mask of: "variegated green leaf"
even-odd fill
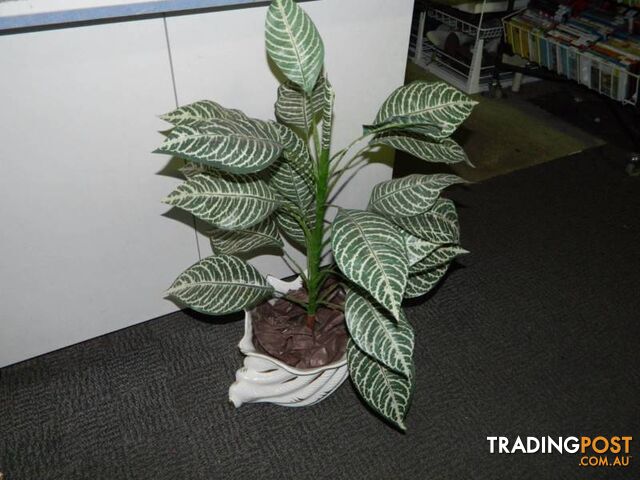
[[[328,81],[321,74],[311,95],[306,94],[299,86],[287,81],[278,88],[278,97],[275,106],[276,116],[280,122],[291,127],[299,128],[303,133],[307,134],[313,125],[314,118],[324,111],[326,89]]]
[[[431,210],[423,214],[411,217],[388,216],[388,218],[404,230],[415,236],[439,245],[459,243],[459,227],[457,214],[454,203],[450,199],[439,198],[435,203]]]
[[[250,175],[238,176],[227,174],[210,175],[200,174],[193,177],[182,184],[167,197],[164,202],[188,211],[198,218],[222,229],[228,230],[249,228],[271,215],[282,203],[270,187],[262,180]]]
[[[435,141],[439,141],[442,140],[442,132],[439,127],[428,123],[423,123],[415,122],[410,124],[402,123],[402,119],[395,121],[390,121],[386,123],[378,125],[363,125],[363,131],[365,135],[382,135],[386,133],[402,131],[429,138]]]
[[[385,145],[408,153],[424,161],[437,163],[452,164],[463,162],[472,165],[462,147],[452,139],[446,138],[438,142],[430,141],[426,140],[419,135],[408,132],[395,132],[376,136],[371,142],[372,145]]]
[[[266,46],[268,54],[285,76],[294,83],[302,87],[303,91],[311,94],[324,64],[324,47],[321,37],[312,21],[304,11],[292,0],[273,0],[268,10],[266,24]]]
[[[221,119],[242,120],[246,120],[247,116],[242,112],[238,110],[225,108],[215,102],[208,100],[202,100],[181,107],[160,117],[164,120],[174,125],[191,125],[203,121]]]
[[[456,245],[446,245],[437,248],[435,250],[418,262],[411,266],[409,270],[410,274],[417,273],[427,270],[431,270],[440,266],[447,265],[459,256],[468,253],[468,251]]]
[[[292,127],[296,127],[300,129],[304,132],[308,132],[312,126],[314,117],[318,112],[314,107],[311,97],[295,85],[288,82],[281,85],[278,89],[278,97],[275,106],[276,117],[280,122]]]
[[[362,351],[391,369],[408,377],[413,373],[413,363],[412,359],[414,344],[414,333],[412,327],[403,315],[401,319],[397,321],[364,292],[358,292],[352,289],[348,291],[345,303],[345,319],[351,338]]]
[[[439,198],[431,211],[435,214],[440,215],[448,221],[458,224],[458,214],[454,203],[452,200],[445,198]]]
[[[181,168],[179,170],[183,176],[187,179],[191,178],[196,175],[205,173],[208,174],[216,174],[217,171],[211,167],[200,164],[193,162],[186,162],[186,164]]]
[[[276,212],[274,216],[274,219],[279,229],[286,238],[292,241],[295,245],[302,246],[306,246],[306,238],[304,232],[295,218],[285,211],[281,209]]]
[[[231,231],[217,229],[209,233],[211,245],[214,253],[219,253],[232,255],[250,252],[258,249],[271,247],[276,248],[282,248],[283,244],[277,229],[275,222],[270,219],[266,219],[250,228]]]
[[[398,129],[423,134],[435,139],[442,139],[452,134],[457,128],[469,115],[473,107],[477,103],[456,89],[443,82],[430,83],[423,81],[416,81],[394,91],[381,107],[374,123],[374,127],[385,125],[398,125]]]
[[[409,275],[404,296],[406,298],[415,298],[424,295],[433,289],[446,273],[450,265],[446,264],[432,269]]]
[[[298,171],[292,165],[292,164],[284,159],[282,159],[270,167],[268,181],[269,185],[280,194],[299,208],[303,212],[307,210],[314,198],[314,194],[309,185]]]
[[[216,255],[204,259],[194,265],[181,274],[166,293],[196,311],[212,315],[223,315],[239,311],[245,308],[250,308],[273,295],[274,290],[253,266],[247,264],[238,258],[230,255]]]
[[[283,125],[271,121],[270,126],[275,137],[284,146],[283,155],[286,160],[303,176],[303,180],[308,184],[309,188],[313,188],[314,170],[314,166],[308,148],[300,137],[293,131],[289,128]]]
[[[405,234],[405,247],[406,245],[408,263],[410,268],[415,264],[419,262],[439,247],[438,243],[431,242],[415,236],[405,231],[402,232]]]
[[[402,178],[390,180],[376,185],[372,192],[369,204],[369,209],[384,215],[405,217],[419,215],[429,210],[434,205],[442,190],[452,185],[465,182],[461,177],[449,174],[440,174],[426,175],[414,174]]]
[[[319,114],[323,112],[326,98],[326,88],[329,81],[324,73],[320,75],[320,76],[312,94],[312,108],[315,113]]]
[[[328,80],[324,84],[324,95],[323,118],[322,137],[321,146],[323,150],[328,151],[330,150],[332,137],[333,114],[335,99],[335,92]]]
[[[368,292],[399,321],[402,317],[401,304],[408,272],[408,267],[403,234],[387,219],[375,213],[355,210],[340,209],[333,223],[331,241],[335,261],[345,276]]]
[[[347,349],[349,372],[356,389],[368,405],[385,418],[402,430],[407,430],[404,421],[410,405],[413,390],[414,374],[407,377],[391,370],[360,350],[353,341],[350,341]]]
[[[279,157],[284,146],[274,138],[267,123],[252,119],[242,120],[216,119],[216,120],[196,122],[188,125],[181,125],[174,128],[156,152],[168,154],[217,168],[224,171],[234,173],[249,173],[263,170]]]

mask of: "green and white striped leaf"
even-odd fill
[[[414,375],[407,377],[397,373],[387,368],[382,364],[360,350],[353,341],[349,341],[347,351],[349,372],[356,389],[367,404],[386,419],[402,430],[407,430],[404,421],[410,405],[413,389]]]
[[[401,319],[396,321],[390,314],[376,303],[368,294],[357,292],[352,289],[347,292],[345,304],[345,319],[351,338],[362,351],[391,369],[407,377],[411,376],[413,372],[413,363],[412,358],[414,346],[414,333],[412,327],[403,315]]]
[[[281,209],[276,212],[274,216],[274,219],[278,227],[284,236],[298,246],[306,246],[306,240],[304,232],[297,221],[287,212]]]
[[[410,154],[424,161],[435,163],[454,164],[464,162],[472,166],[463,148],[452,139],[446,138],[438,142],[429,141],[416,134],[409,132],[397,132],[392,133],[382,134],[372,138],[371,145],[385,145]]]
[[[405,231],[402,232],[405,234],[405,244],[407,252],[407,257],[410,270],[413,265],[419,262],[439,247],[438,243],[430,242],[415,236]]]
[[[166,293],[196,311],[212,315],[223,315],[239,311],[246,308],[251,308],[261,301],[270,297],[274,294],[274,290],[253,266],[247,264],[238,258],[230,255],[216,255],[204,259],[192,266],[180,275]]]
[[[288,79],[301,87],[306,93],[311,94],[322,69],[324,61],[324,46],[319,33],[308,15],[292,0],[273,0],[268,10],[266,22],[266,46],[269,56]]]
[[[407,299],[419,297],[431,291],[444,276],[448,270],[449,264],[445,264],[435,268],[409,275],[404,296]]]
[[[408,217],[422,214],[431,209],[444,189],[454,184],[465,183],[463,179],[455,175],[447,174],[421,175],[417,173],[408,176],[383,182],[375,186],[370,197],[369,209],[384,215]]]
[[[460,239],[458,218],[455,206],[450,199],[439,198],[431,210],[423,214],[411,217],[407,217],[389,216],[388,218],[404,230],[413,235],[420,238],[439,245],[450,244],[459,244]]]
[[[278,89],[278,98],[275,105],[276,118],[282,123],[292,127],[298,128],[306,134],[312,128],[314,119],[323,112],[325,103],[325,98],[328,82],[323,75],[320,75],[311,95],[306,94],[299,86],[289,82],[280,85]]]
[[[327,83],[330,86],[328,78],[326,77],[326,73],[322,73],[320,76],[312,94],[312,108],[315,114],[319,114],[323,112],[326,98],[326,93]]]
[[[443,82],[430,83],[423,81],[416,81],[394,91],[381,107],[374,122],[374,128],[383,125],[398,125],[397,129],[423,134],[435,139],[445,138],[452,134],[457,128],[469,115],[473,107],[477,103],[456,89]]]
[[[311,97],[304,93],[297,85],[288,82],[281,85],[278,89],[278,97],[275,106],[275,111],[277,119],[281,122],[291,127],[296,127],[300,129],[304,132],[308,132],[312,126],[314,117],[319,112],[313,102]]]
[[[209,232],[210,242],[214,253],[233,255],[247,253],[262,248],[282,248],[283,244],[276,226],[275,222],[268,218],[250,228],[231,231],[217,229],[213,231]]]
[[[284,197],[295,205],[303,212],[307,210],[314,198],[314,194],[309,185],[302,176],[288,161],[282,159],[270,168],[268,182],[270,186]]]
[[[402,123],[402,118],[396,121],[392,121],[379,125],[363,125],[363,131],[365,135],[381,135],[392,132],[396,133],[401,131],[410,133],[438,141],[442,140],[442,132],[440,127],[427,123],[414,122],[409,124],[407,123]]]
[[[215,102],[208,100],[202,100],[186,105],[166,114],[160,116],[160,118],[174,125],[192,125],[201,121],[207,121],[219,119],[242,120],[247,120],[248,118],[244,113],[239,110],[225,108]]]
[[[215,174],[218,172],[214,168],[193,162],[186,162],[186,164],[181,168],[179,170],[183,176],[187,179],[191,178],[196,175],[201,174]]]
[[[180,125],[173,129],[170,134],[155,152],[173,155],[188,160],[204,164],[231,173],[251,173],[265,169],[279,157],[284,146],[273,137],[267,123],[252,119],[242,120],[216,119],[216,120],[196,122],[188,125]]]
[[[303,180],[307,183],[310,189],[313,189],[314,170],[314,166],[307,146],[301,138],[291,129],[283,125],[271,121],[270,126],[275,137],[284,147],[283,154],[284,158],[303,176]]]
[[[324,84],[324,95],[323,118],[322,137],[321,146],[323,150],[328,151],[330,150],[332,137],[333,117],[333,113],[335,101],[335,92],[330,83],[327,80]]]
[[[441,266],[450,264],[457,257],[468,253],[468,251],[457,245],[446,245],[438,248],[418,262],[411,266],[409,270],[410,274],[419,273],[423,271],[430,270]]]
[[[204,174],[199,174],[184,182],[165,199],[164,203],[178,207],[191,213],[196,217],[224,230],[244,229],[253,226],[266,218],[282,204],[272,189],[262,180],[253,176],[236,176],[228,174],[220,174],[216,176]]]
[[[408,267],[403,234],[387,219],[375,213],[355,210],[340,209],[333,223],[331,240],[334,259],[345,276],[368,292],[399,321],[402,317],[401,304],[407,279]]]

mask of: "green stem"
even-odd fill
[[[307,308],[307,304],[305,302],[298,299],[292,296],[286,294],[279,297],[290,302],[298,305],[304,308]]]
[[[331,163],[336,162],[337,165],[348,152],[349,150],[359,142],[363,140],[373,133],[366,133],[352,142],[346,147],[339,151],[331,157]]]
[[[288,263],[290,268],[301,277],[305,285],[309,284],[308,283],[308,279],[303,269],[295,259],[285,250],[283,250],[285,263]]]
[[[308,320],[307,324],[311,329],[315,324],[315,318],[317,310],[319,304],[318,299],[321,287],[324,282],[325,276],[321,275],[320,266],[321,261],[324,237],[324,220],[326,213],[326,204],[329,193],[328,183],[329,183],[329,149],[322,149],[318,158],[318,177],[316,183],[315,221],[308,244],[307,254],[308,270]]]
[[[293,205],[285,204],[284,209],[296,220],[303,231],[307,243],[312,233],[307,226],[306,221],[303,214],[299,211],[298,207],[294,207]]]
[[[342,278],[344,281],[345,285],[349,283],[350,281],[339,269],[336,265],[334,269],[334,267],[326,267],[326,268],[322,270],[322,273],[326,275],[331,275],[333,276]]]
[[[321,301],[320,304],[330,308],[334,310],[338,310],[344,312],[344,306],[328,302]]]
[[[341,284],[336,282],[336,283],[325,289],[323,291],[321,296],[320,301],[328,301],[336,290],[341,286]]]
[[[329,186],[329,189],[332,190],[336,187],[341,177],[349,170],[356,167],[361,166],[367,163],[368,159],[365,157],[363,157],[358,160],[357,159],[363,155],[371,146],[367,144],[366,146],[362,148],[349,160],[345,166],[335,170],[331,172],[332,179]]]

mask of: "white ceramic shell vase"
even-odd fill
[[[239,344],[240,351],[245,355],[244,366],[236,372],[236,381],[229,387],[229,399],[237,408],[246,403],[266,402],[289,407],[300,407],[312,405],[319,402],[335,391],[347,379],[348,373],[346,354],[338,361],[322,367],[311,369],[298,369],[268,355],[257,352],[253,343],[252,320],[250,311],[245,310],[245,333]],[[301,288],[302,282],[300,278],[289,283],[272,277],[267,277],[268,282],[279,292],[283,293]]]

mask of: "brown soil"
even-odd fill
[[[293,367],[303,369],[320,367],[334,362],[342,358],[346,350],[348,336],[343,311],[321,307],[316,313],[316,321],[313,331],[308,328],[306,309],[285,299],[277,299],[273,304],[266,302],[256,307],[252,312],[253,342],[257,351],[274,357]],[[329,303],[343,305],[345,296],[341,289],[336,289],[328,300]],[[306,291],[301,289],[296,291],[291,291],[287,294],[306,302]]]

